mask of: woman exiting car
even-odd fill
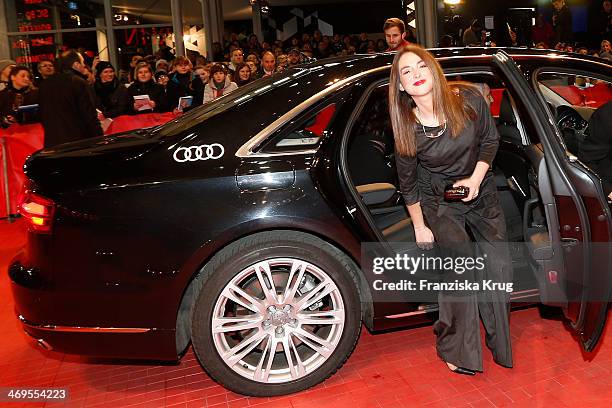
[[[491,169],[492,162],[497,152],[499,136],[486,102],[477,90],[466,85],[448,84],[440,66],[431,54],[418,46],[410,45],[399,51],[394,60],[390,78],[389,95],[390,113],[395,139],[397,168],[402,193],[414,227],[417,244],[421,249],[431,249],[435,242],[448,254],[466,256],[472,252],[470,236],[466,229],[466,225],[476,240],[476,244],[487,260],[486,268],[459,275],[453,271],[446,271],[443,280],[468,279],[477,282],[487,278],[500,283],[512,282],[511,260],[506,243],[506,227]],[[437,337],[436,347],[439,356],[454,373],[473,375],[482,369],[479,314],[482,319],[486,332],[486,344],[491,349],[495,362],[506,367],[513,367],[508,317],[509,309],[509,293],[502,291],[442,291],[438,293],[439,318],[434,327]],[[445,201],[445,190],[462,191],[456,187],[463,187],[464,197],[456,201]]]

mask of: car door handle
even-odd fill
[[[236,183],[241,193],[249,192],[264,191],[280,190],[292,188],[295,184],[296,176],[294,168],[291,162],[280,160],[268,160],[266,161],[248,162],[240,164],[236,171]]]
[[[564,248],[577,246],[579,244],[579,240],[575,238],[561,238],[561,241],[562,245]]]

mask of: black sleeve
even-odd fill
[[[134,99],[128,94],[127,89],[123,84],[119,84],[113,95],[113,105],[109,107],[104,113],[105,117],[114,118],[121,115],[127,114],[132,109],[129,109],[130,101]]]
[[[77,105],[83,116],[82,118],[87,128],[87,136],[92,137],[103,136],[103,131],[97,116],[95,100],[95,94],[92,87],[87,84],[84,80],[75,77],[73,80],[75,91],[75,100],[77,101]]]
[[[192,88],[194,98],[193,100],[193,104],[194,106],[201,105],[203,104],[204,88],[204,84],[200,78],[196,77],[192,82],[191,86]]]
[[[406,205],[411,205],[420,202],[420,195],[417,178],[417,160],[416,156],[412,157],[406,156],[402,156],[396,153],[396,157],[395,158],[401,193],[404,199]]]
[[[166,92],[166,102],[168,111],[173,111],[178,105],[179,97],[184,96],[181,91],[180,86],[172,81],[169,81],[167,85]]]
[[[0,93],[0,115],[5,116],[13,114],[12,110],[13,100],[14,100],[11,95],[9,88],[4,88]]]
[[[7,119],[8,115],[12,114],[11,109],[12,104],[10,101],[9,91],[7,87],[4,90],[0,91],[0,128],[7,128],[10,124]]]
[[[160,85],[160,92],[158,108],[156,108],[157,113],[158,112],[167,112],[172,111],[169,100],[167,88],[164,87]]]
[[[150,91],[150,98],[154,101],[156,106],[155,107],[154,112],[163,112],[165,107],[165,103],[162,99],[164,96],[164,90],[162,86],[158,84],[153,84]]]
[[[601,177],[606,195],[609,195],[612,191],[612,101],[609,101],[598,109],[591,117],[589,121],[589,133],[582,144],[580,150],[579,158]]]
[[[582,143],[579,156],[581,160],[588,164],[600,161],[608,157],[612,158],[612,135],[608,132],[612,131],[612,127],[610,124],[612,121],[612,101],[600,107],[591,117],[589,121],[589,134]]]
[[[134,97],[140,94],[137,87],[134,82],[127,88],[128,102],[128,113],[133,114],[131,115],[141,113],[134,109]]]
[[[481,94],[479,93],[471,97],[472,105],[475,109],[477,122],[475,128],[478,133],[477,136],[480,141],[479,145],[480,151],[479,149],[478,161],[483,161],[489,164],[489,167],[492,167],[492,163],[496,155],[499,145],[499,141],[500,137],[495,123],[489,108]]]

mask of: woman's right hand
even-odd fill
[[[428,227],[424,226],[415,228],[415,234],[417,246],[421,249],[425,250],[429,250],[433,248],[434,238],[432,231]]]

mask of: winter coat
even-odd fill
[[[177,108],[180,97],[189,96],[195,96],[191,106],[199,105],[199,103],[192,88],[192,84],[191,73],[182,74],[176,73],[171,74],[167,86],[167,104],[170,111],[171,111]]]
[[[31,87],[20,90],[15,89],[9,84],[4,90],[0,91],[0,126],[5,127],[10,124],[7,119],[9,115],[14,117],[18,121],[24,120],[31,121],[38,120],[38,114],[32,117],[22,118],[18,116],[17,109],[20,106],[38,104],[38,89]]]
[[[210,102],[220,97],[237,89],[236,83],[230,81],[229,77],[227,75],[225,81],[223,88],[219,89],[215,86],[213,78],[211,79],[205,88],[203,102],[206,103]]]
[[[554,23],[553,21],[554,37],[553,43],[551,46],[552,49],[555,45],[560,42],[571,42],[573,39],[572,16],[570,9],[566,5],[558,11],[553,12]]]
[[[39,89],[39,95],[40,115],[45,134],[44,146],[49,147],[64,143],[91,137],[102,136],[103,132],[97,116],[95,105],[95,97],[92,87],[87,84],[86,77],[74,70],[70,70],[65,72],[56,74],[43,81]]]
[[[133,82],[128,88],[127,90],[129,97],[129,101],[130,112],[134,114],[151,112],[151,110],[139,111],[134,110],[134,96],[143,95],[147,95],[155,104],[154,112],[161,112],[165,111],[166,102],[162,99],[166,98],[163,86],[159,85],[152,79],[145,83],[137,81]]]
[[[126,114],[131,111],[130,104],[131,99],[128,94],[127,89],[125,86],[119,83],[118,79],[115,78],[113,81],[105,83],[96,80],[94,87],[96,95],[96,106],[103,114],[105,118],[112,118]]]

